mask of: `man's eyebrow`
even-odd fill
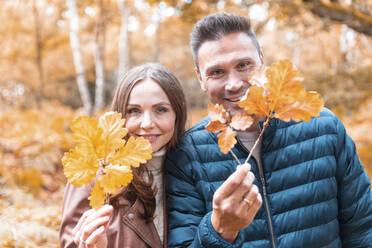
[[[235,59],[230,62],[227,63],[235,63],[233,64],[238,63],[244,61],[256,62],[255,61],[252,57],[247,56],[249,57],[243,57],[236,59]],[[219,68],[222,67],[222,64],[218,63],[217,64],[213,64],[209,66],[207,66],[205,71],[208,73],[209,72]]]

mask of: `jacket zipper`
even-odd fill
[[[271,213],[269,208],[268,199],[267,195],[266,184],[264,176],[262,167],[256,162],[257,166],[258,166],[260,179],[263,189],[263,193],[265,204],[265,206],[268,217],[269,226],[271,239],[273,246],[273,248],[277,248],[276,247],[274,236],[273,227],[271,217]],[[249,153],[249,152],[246,148],[241,142],[239,138],[237,138],[238,142],[240,145],[245,151]]]

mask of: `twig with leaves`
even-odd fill
[[[210,132],[222,132],[218,134],[218,142],[221,152],[227,154],[229,151],[240,166],[241,163],[231,149],[237,144],[235,130],[246,131],[254,122],[252,115],[264,117],[266,118],[259,136],[245,161],[246,164],[251,157],[253,152],[260,140],[271,119],[276,118],[288,122],[292,120],[296,122],[303,121],[310,121],[312,117],[318,116],[324,105],[324,103],[319,94],[313,91],[307,91],[301,83],[303,79],[300,72],[295,68],[289,60],[284,60],[274,64],[268,68],[262,67],[258,68],[249,79],[251,86],[247,91],[244,97],[239,101],[238,106],[246,111],[245,112],[236,114],[231,118],[229,113],[220,105],[209,104],[208,109],[208,113],[211,119],[210,123],[205,128]]]
[[[98,122],[93,118],[82,116],[75,119],[71,125],[71,129],[73,132],[73,137],[77,144],[75,148],[65,153],[62,159],[62,163],[64,167],[64,173],[70,183],[78,187],[84,186],[96,181],[89,198],[91,206],[95,209],[100,208],[104,203],[109,204],[110,195],[114,194],[119,189],[126,186],[132,181],[133,177],[131,167],[137,167],[152,157],[152,151],[150,142],[141,137],[139,138],[130,137],[128,140],[124,139],[128,132],[127,128],[124,128],[125,120],[121,118],[121,114],[114,112],[108,112],[99,118]]]

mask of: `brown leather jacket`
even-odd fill
[[[128,194],[125,196],[121,195],[112,203],[114,210],[107,227],[108,248],[132,248],[130,247],[139,248],[161,248],[162,246],[158,233],[153,222],[148,222],[140,216],[144,213],[144,208],[142,202],[136,199],[128,199]],[[60,233],[60,244],[61,248],[77,248],[73,240],[72,230],[84,212],[90,208],[88,199],[92,185],[80,188],[67,184],[64,197],[62,219]],[[164,213],[164,247],[167,247],[166,213]]]

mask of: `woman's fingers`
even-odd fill
[[[92,222],[88,223],[84,226],[82,231],[81,234],[81,239],[87,241],[93,233],[101,227],[105,226],[108,222],[109,220],[109,216],[104,216],[93,220]]]
[[[85,211],[81,217],[80,218],[77,224],[72,231],[74,233],[74,237],[73,239],[75,243],[76,244],[78,245],[80,241],[81,231],[82,231],[82,227],[84,224],[86,220],[89,216],[95,212],[94,208],[89,210]]]
[[[85,242],[87,247],[104,248],[106,248],[107,244],[107,239],[104,226],[100,226],[100,227],[92,232]]]
[[[78,244],[83,240],[87,240],[92,233],[101,226],[107,224],[113,211],[113,207],[110,205],[104,205],[99,209],[97,210],[91,209],[85,212],[79,220],[77,225],[76,226],[73,230],[74,236],[74,241],[77,245]]]

